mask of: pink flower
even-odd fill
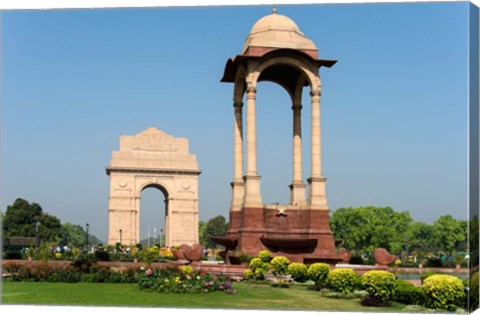
[[[146,272],[146,273],[149,277],[152,273],[152,270],[151,269],[147,269]]]

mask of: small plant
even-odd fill
[[[272,259],[272,254],[267,250],[263,250],[259,252],[258,257],[259,258],[264,262],[267,263],[271,261]]]
[[[254,278],[255,276],[252,270],[251,269],[247,269],[244,271],[243,278],[245,280],[249,280]]]
[[[423,286],[427,296],[426,306],[437,309],[444,309],[453,311],[464,306],[465,302],[465,298],[464,287],[461,279],[453,276],[437,274],[429,277],[424,281]]]
[[[271,265],[272,273],[277,277],[277,281],[280,285],[282,287],[287,287],[289,286],[284,286],[283,283],[284,278],[288,271],[288,267],[290,263],[289,259],[283,256],[275,256],[271,261]]]
[[[396,280],[395,275],[387,271],[381,270],[372,270],[367,272],[361,276],[361,283],[363,288],[368,292],[371,299],[375,299],[379,301],[378,305],[389,305],[390,300],[394,297]]]
[[[469,290],[470,298],[470,311],[472,311],[478,308],[479,306],[479,273],[477,270],[470,278]]]
[[[308,267],[307,274],[308,279],[314,281],[315,285],[314,289],[317,291],[319,290],[326,285],[327,278],[330,271],[330,267],[328,264],[324,263],[314,263]]]
[[[181,272],[185,275],[190,275],[192,274],[194,270],[192,266],[187,265],[185,266],[180,267]]]
[[[422,287],[417,287],[411,283],[405,280],[400,279],[396,279],[394,291],[395,292],[393,300],[404,304],[411,305],[424,305],[426,298],[426,293]]]
[[[287,273],[291,275],[291,276],[294,281],[302,283],[307,281],[308,279],[308,268],[305,264],[301,263],[294,263],[296,262],[292,263],[288,266]]]
[[[333,290],[344,293],[348,293],[352,292],[359,287],[360,280],[360,276],[352,269],[348,268],[340,268],[332,270],[328,273],[327,280],[328,284]]]
[[[265,262],[264,262],[259,258],[253,258],[250,262],[249,266],[252,271],[256,280],[263,280],[265,277],[266,272],[269,270],[269,264]]]
[[[423,272],[420,276],[421,281],[422,285],[425,280],[426,279],[431,276],[437,274],[436,272],[432,271],[428,271],[424,273]]]

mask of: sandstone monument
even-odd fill
[[[257,21],[246,38],[241,54],[227,61],[221,82],[233,83],[234,131],[234,172],[231,203],[229,214],[229,229],[226,238],[215,238],[216,242],[225,246],[231,255],[235,250],[255,256],[261,249],[268,249],[276,255],[285,255],[293,261],[309,262],[320,261],[334,263],[342,260],[342,255],[337,253],[333,236],[329,224],[329,210],[325,193],[325,178],[322,174],[320,99],[322,88],[319,72],[320,67],[332,67],[337,61],[318,59],[318,49],[313,42],[304,35],[294,21],[287,17],[279,14],[274,9],[272,14],[264,17]],[[257,171],[256,114],[256,100],[257,84],[261,81],[269,81],[279,84],[289,93],[292,105],[292,138],[287,140],[292,142],[293,172],[290,186],[290,202],[286,205],[266,204],[262,202],[260,175]],[[311,98],[311,161],[311,171],[307,180],[308,190],[302,175],[302,123],[301,114],[305,104],[301,104],[304,87],[308,87]],[[243,118],[244,96],[246,96],[246,132],[244,136]],[[246,157],[246,170],[244,173],[244,157]]]
[[[165,242],[166,246],[185,244],[192,245],[198,242],[198,176],[201,172],[198,168],[196,156],[189,153],[188,138],[176,138],[155,128],[150,128],[133,136],[120,136],[120,150],[112,153],[111,164],[105,169],[110,178],[109,223],[109,235],[108,244],[114,244],[120,241],[125,244],[137,244],[140,240],[139,222],[140,214],[140,195],[143,189],[154,187],[160,190],[165,197]]]

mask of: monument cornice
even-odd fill
[[[155,168],[151,168],[147,169],[145,168],[123,167],[110,166],[106,168],[106,174],[109,175],[113,172],[126,173],[139,173],[156,174],[163,175],[167,174],[184,175],[198,175],[202,173],[202,170],[183,169],[185,170],[179,169],[175,169]]]

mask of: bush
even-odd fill
[[[372,270],[367,272],[361,276],[361,283],[363,288],[368,292],[370,297],[378,300],[382,302],[387,303],[394,297],[396,280],[394,274],[390,272],[382,270]]]
[[[453,276],[437,274],[429,277],[424,281],[423,286],[427,296],[426,306],[437,309],[455,310],[460,307],[464,307],[465,299],[464,287],[462,281],[458,278]]]
[[[103,249],[98,249],[100,250],[95,251],[95,257],[96,261],[110,261],[110,256],[108,252]]]
[[[437,274],[436,272],[432,271],[428,271],[424,273],[423,272],[420,276],[421,282],[423,285],[424,280],[433,275]]]
[[[347,268],[340,268],[332,270],[328,273],[327,279],[328,285],[334,290],[343,293],[348,293],[352,292],[359,287],[360,281],[360,277],[353,269]]]
[[[287,271],[291,276],[294,281],[302,283],[307,281],[308,279],[308,268],[305,264],[301,263],[291,263],[288,267]]]
[[[183,274],[188,275],[192,274],[194,270],[192,266],[186,265],[185,266],[181,266],[180,269]]]
[[[313,281],[313,283],[314,281],[317,289],[318,289],[326,284],[327,277],[330,271],[330,267],[328,264],[324,263],[314,263],[308,267],[307,274],[308,279]]]
[[[411,305],[424,305],[426,300],[426,294],[422,287],[417,287],[411,283],[407,281],[401,279],[397,279],[395,285],[395,290],[394,288],[395,293],[393,299],[393,300],[404,304]]]
[[[471,276],[470,281],[469,288],[470,288],[469,292],[470,296],[470,311],[472,311],[478,308],[479,306],[479,272],[477,271]]]
[[[254,274],[252,270],[251,269],[247,269],[244,271],[243,278],[246,280],[252,279],[254,278]]]
[[[271,265],[272,271],[274,275],[279,276],[286,275],[287,273],[288,267],[290,263],[289,259],[283,256],[275,256],[271,261]]]
[[[272,254],[267,250],[263,250],[259,252],[258,257],[259,258],[264,262],[268,263],[269,262],[272,260]]]
[[[256,280],[263,280],[265,277],[266,272],[268,271],[269,267],[268,263],[263,262],[260,258],[253,258],[250,262],[249,266],[252,271]]]

